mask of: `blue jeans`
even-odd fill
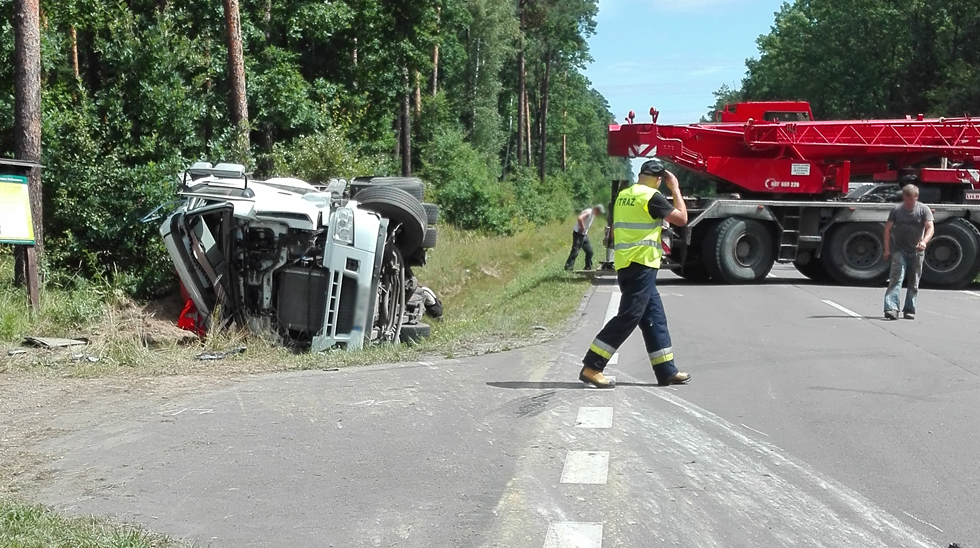
[[[618,282],[622,295],[618,314],[609,321],[597,335],[583,361],[584,365],[592,369],[603,371],[609,360],[638,326],[640,328],[651,363],[658,381],[664,381],[676,375],[678,371],[674,363],[672,347],[664,307],[656,285],[658,270],[635,263],[617,272]]]
[[[890,280],[884,299],[884,312],[889,313],[898,313],[903,279],[908,278],[905,302],[903,312],[915,314],[918,289],[924,260],[924,252],[913,252],[893,251],[891,258]]]

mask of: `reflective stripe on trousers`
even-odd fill
[[[652,365],[656,366],[673,360],[673,354],[672,347],[668,347],[661,350],[655,352],[649,353],[649,357]]]
[[[591,351],[601,356],[607,360],[611,359],[612,355],[616,353],[617,348],[611,346],[596,338],[590,347]]]

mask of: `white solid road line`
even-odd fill
[[[573,522],[555,522],[550,525],[545,539],[544,548],[601,548],[603,524],[599,523]]]
[[[607,482],[609,458],[609,452],[603,451],[568,451],[559,483],[568,484],[594,484],[601,485]]]
[[[578,412],[575,426],[579,428],[600,429],[611,428],[613,417],[613,407],[581,407]]]
[[[926,521],[922,520],[907,512],[903,511],[906,516],[918,522],[928,526],[932,528],[941,533],[945,532],[940,528]]]
[[[863,316],[847,308],[832,301],[824,299],[822,302],[852,317],[859,318],[863,318]]]
[[[966,290],[961,291],[966,294],[970,295],[974,297],[980,298],[980,293],[974,291]]]
[[[617,314],[621,301],[622,294],[617,290],[611,294],[604,320],[603,325],[607,323]],[[608,362],[608,365],[617,365],[619,360],[619,353],[617,352],[612,356]]]

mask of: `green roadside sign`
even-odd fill
[[[35,240],[27,177],[16,175],[0,175],[0,244],[35,245]]]

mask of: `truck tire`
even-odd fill
[[[411,195],[420,202],[424,199],[425,185],[420,179],[411,177],[373,177],[369,179],[361,178],[355,179],[351,184],[351,197],[355,199],[363,191],[369,188],[380,186],[388,186],[402,190]]]
[[[691,264],[687,264],[680,268],[673,270],[673,273],[686,280],[702,282],[710,280],[711,277],[706,267],[703,263],[693,263]]]
[[[437,229],[431,227],[427,229],[421,247],[426,250],[435,248],[437,243]]]
[[[774,250],[772,234],[764,224],[756,220],[733,217],[725,219],[710,229],[705,238],[702,256],[707,271],[713,280],[734,284],[754,283],[764,280],[774,265]]]
[[[400,227],[401,233],[397,236],[396,243],[403,256],[412,256],[420,249],[425,238],[426,232],[425,212],[420,202],[407,192],[391,186],[379,185],[363,189],[358,193],[357,202],[361,208],[375,212],[392,221],[390,228],[394,229]]]
[[[980,229],[964,219],[955,218],[935,226],[935,234],[926,249],[922,275],[922,284],[951,289],[962,289],[974,281],[980,271]]]
[[[424,323],[420,323],[416,324],[403,324],[401,327],[400,338],[401,342],[409,344],[416,344],[420,343],[425,339],[431,337],[431,326]]]
[[[429,226],[433,226],[437,224],[439,220],[440,212],[439,206],[435,204],[427,203],[422,203],[423,207],[425,210],[427,223]]]
[[[816,282],[825,283],[833,280],[827,271],[822,259],[810,254],[807,262],[795,261],[793,264],[797,271],[806,277]]]
[[[822,263],[832,278],[842,285],[870,286],[883,284],[887,279],[889,272],[889,263],[883,260],[884,227],[881,223],[862,222],[840,224],[829,232]]]

